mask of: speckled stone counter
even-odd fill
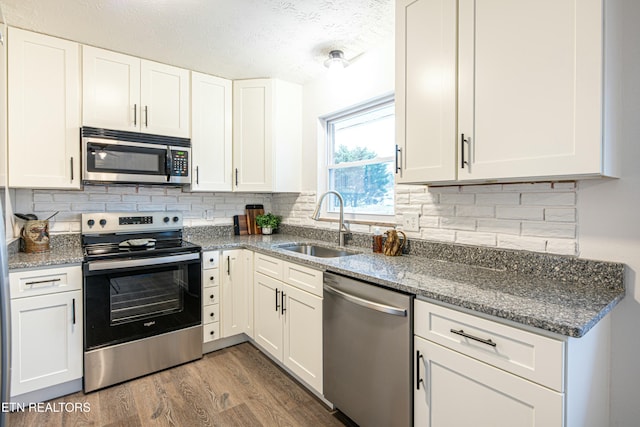
[[[613,308],[624,297],[623,272],[624,266],[619,264],[540,254],[531,254],[534,261],[523,262],[524,254],[514,250],[513,256],[521,260],[520,269],[534,274],[515,271],[516,266],[497,269],[414,256],[388,257],[362,248],[347,247],[356,254],[338,258],[318,258],[285,250],[280,247],[293,243],[314,243],[325,246],[332,246],[326,242],[296,236],[276,234],[272,236],[244,236],[193,238],[193,242],[202,246],[203,250],[226,249],[242,247],[327,271],[334,272],[394,289],[414,294],[419,298],[426,298],[450,304],[571,337],[581,337]],[[534,273],[546,269],[541,263],[550,263],[547,267],[555,271],[556,279],[551,279]],[[562,276],[563,268],[569,277]]]
[[[185,237],[205,250],[244,248],[359,279],[390,288],[414,294],[418,297],[435,300],[571,337],[581,337],[613,308],[625,295],[623,277],[624,265],[620,264],[519,251],[507,251],[440,244],[424,246],[417,254],[398,257],[386,257],[361,247],[346,247],[355,254],[339,258],[318,258],[284,250],[282,246],[292,243],[313,243],[323,246],[334,246],[324,241],[292,234],[277,234],[270,236],[230,236],[230,227],[185,228]],[[52,251],[45,254],[31,254],[15,253],[9,256],[9,269],[25,268],[82,262],[82,253],[78,239],[71,237],[62,244],[52,245]],[[414,242],[414,246],[419,246],[422,242]]]
[[[80,234],[64,234],[62,235],[55,235],[51,236],[49,252],[33,254],[18,252],[18,239],[9,245],[9,255],[8,266],[10,270],[69,264],[80,264],[83,260],[83,252],[81,248]]]

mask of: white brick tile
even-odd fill
[[[175,204],[167,204],[166,209],[169,211],[176,211],[187,212],[191,210],[191,205],[189,204],[182,204],[179,203]]]
[[[516,220],[508,220],[486,219],[479,219],[477,223],[477,230],[480,232],[491,232],[505,234],[520,235],[520,230],[521,222]]]
[[[106,208],[106,204],[102,202],[87,202],[83,203],[71,203],[71,210],[77,212],[104,212]]]
[[[193,195],[180,195],[182,196],[178,196],[178,202],[181,203],[188,203],[190,204],[194,203],[198,203],[199,204],[203,202],[203,198],[199,196]]]
[[[544,217],[544,209],[540,207],[524,207],[496,206],[496,217],[500,219],[512,219],[535,220],[542,220]]]
[[[151,212],[154,211],[165,211],[166,206],[163,204],[154,204],[151,203],[147,204],[141,204],[137,205],[139,211]]]
[[[151,195],[151,202],[155,204],[166,203],[177,203],[178,201],[178,197],[176,196]]]
[[[532,222],[524,221],[522,224],[522,230],[521,232],[523,236],[551,237],[560,238],[575,238],[576,234],[576,225],[569,223],[536,222]]]
[[[94,201],[103,202],[120,202],[122,201],[122,197],[121,195],[113,194],[108,194],[104,193],[106,194],[90,194],[89,197],[89,201],[96,202]]]
[[[520,193],[503,192],[499,193],[484,193],[476,194],[476,203],[480,205],[518,205],[520,202]]]
[[[484,184],[482,185],[471,185],[461,186],[461,192],[466,193],[494,193],[503,191],[503,187],[502,184]]]
[[[446,193],[459,193],[460,191],[460,186],[429,186],[428,188],[428,192],[441,194]]]
[[[552,182],[551,185],[552,189],[557,190],[574,190],[578,187],[577,186],[575,181],[567,181],[563,182]]]
[[[133,212],[138,210],[138,206],[134,203],[108,203],[106,206],[106,210],[109,212]]]
[[[51,203],[45,202],[43,203],[34,203],[33,206],[27,209],[21,209],[23,213],[28,213],[33,212],[38,213],[42,212],[69,211],[73,211],[71,203]]]
[[[426,216],[422,215],[419,219],[419,227],[422,228],[438,228],[439,226],[439,217],[433,216]]]
[[[148,194],[141,188],[134,186],[115,185],[111,185],[106,187],[106,192],[114,194]]]
[[[503,184],[503,191],[533,192],[540,191],[549,191],[551,188],[551,183],[547,182],[543,182],[539,183],[525,183]]]
[[[56,202],[84,202],[89,200],[89,195],[81,192],[62,192],[58,193],[53,193],[53,200]]]
[[[396,204],[409,204],[410,198],[410,194],[408,193],[401,193],[395,195],[395,200]]]
[[[495,233],[469,232],[461,231],[457,231],[455,242],[457,243],[474,245],[491,246],[496,246],[497,237]]]
[[[53,202],[53,194],[49,193],[34,193],[33,197],[33,201],[36,202]]]
[[[524,237],[505,235],[500,235],[499,233],[497,244],[498,247],[507,249],[526,250],[540,252],[545,252],[546,246],[546,240],[537,238],[528,237]]]
[[[545,221],[564,222],[576,222],[576,209],[570,208],[546,208],[544,212],[544,217]]]
[[[430,228],[426,228],[421,231],[421,236],[423,239],[430,240],[445,242],[454,242],[455,240],[456,232],[452,230],[438,229]]]
[[[435,204],[439,202],[439,194],[435,193],[427,192],[421,193],[410,193],[410,204]]]
[[[548,193],[543,192],[539,193],[523,193],[521,196],[521,201],[522,205],[541,206],[574,206],[576,202],[576,195],[572,192],[560,192]]]
[[[475,194],[449,193],[445,193],[440,195],[440,203],[444,205],[445,204],[453,204],[457,205],[468,204],[475,204]]]
[[[93,194],[93,193],[102,194],[107,192],[107,186],[105,185],[84,185],[83,187],[83,191],[84,193]]]
[[[422,215],[439,216],[455,216],[455,205],[423,205],[422,210]]]
[[[396,185],[394,190],[396,195],[401,194],[407,194],[410,192],[411,186],[407,185]]]
[[[476,229],[476,220],[471,218],[449,217],[442,217],[440,221],[440,227],[444,229],[461,230],[467,230],[467,231]]]
[[[547,252],[556,254],[567,255],[578,255],[577,250],[577,245],[575,240],[571,239],[548,239],[546,248]]]
[[[131,194],[122,194],[121,197],[123,202],[142,203],[150,203],[151,201],[151,196],[147,195]]]
[[[495,217],[495,208],[492,206],[465,205],[459,205],[455,207],[455,212],[456,216],[463,217],[488,218]]]

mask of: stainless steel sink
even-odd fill
[[[317,257],[324,258],[345,257],[343,256],[355,255],[356,253],[341,249],[337,249],[320,246],[312,244],[295,244],[282,246],[279,248],[282,249],[307,255]]]

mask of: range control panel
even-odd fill
[[[152,212],[141,215],[131,212],[118,213],[104,212],[98,213],[82,214],[81,234],[92,234],[138,232],[169,230],[180,230],[183,226],[183,214],[180,212]]]

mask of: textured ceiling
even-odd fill
[[[263,77],[275,77],[302,83],[324,72],[323,63],[331,49],[343,49],[346,59],[353,59],[368,50],[393,39],[394,17],[394,0],[300,0],[296,1],[270,0],[0,0],[3,14],[8,25],[48,34],[153,60],[232,79]]]

